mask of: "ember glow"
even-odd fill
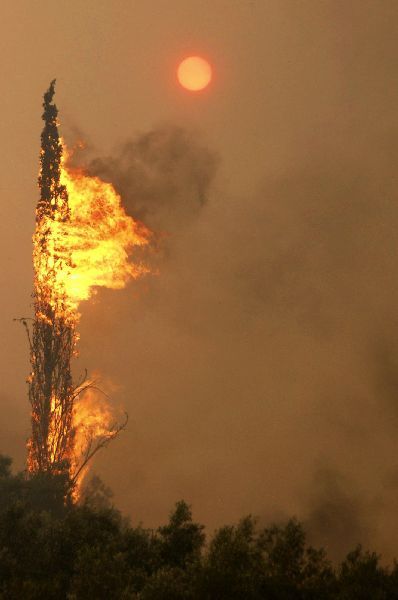
[[[45,96],[43,119],[46,123],[42,136],[41,167],[39,179],[41,198],[36,209],[36,228],[33,238],[33,246],[35,314],[32,333],[29,337],[32,369],[29,379],[29,395],[32,406],[32,437],[28,443],[28,471],[67,472],[72,482],[78,483],[87,469],[87,463],[97,450],[115,437],[122,427],[116,422],[111,409],[97,388],[94,381],[84,380],[78,385],[73,385],[70,367],[71,358],[76,355],[80,303],[90,298],[97,288],[121,289],[132,279],[146,273],[148,269],[133,259],[134,249],[148,243],[150,232],[126,213],[113,186],[68,165],[68,154],[63,140],[58,137],[56,117],[57,109],[51,102],[54,92],[54,81]]]

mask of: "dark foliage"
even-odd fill
[[[112,492],[96,477],[86,488],[80,505],[65,504],[65,487],[69,484],[60,476],[27,477],[23,473],[12,475],[10,458],[0,456],[0,599],[90,600],[94,599],[171,600],[398,600],[398,564],[390,568],[381,566],[379,556],[358,546],[337,566],[331,565],[322,549],[315,549],[308,545],[302,525],[293,518],[283,525],[260,528],[254,517],[245,517],[237,525],[221,527],[206,545],[203,525],[194,522],[190,508],[185,502],[178,502],[167,524],[154,530],[131,526],[110,503]]]
[[[42,118],[45,124],[41,134],[41,148],[40,161],[41,167],[38,181],[41,193],[38,209],[39,217],[42,211],[46,213],[56,210],[56,204],[51,202],[52,199],[59,197],[66,199],[66,188],[60,184],[60,166],[62,154],[62,144],[59,137],[57,120],[58,110],[53,101],[55,90],[55,80],[53,80],[49,88],[44,95]]]

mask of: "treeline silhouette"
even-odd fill
[[[154,530],[132,525],[111,503],[111,493],[97,477],[87,486],[80,504],[74,504],[68,497],[68,481],[63,477],[39,475],[28,479],[24,473],[11,474],[11,458],[0,455],[0,599],[36,600],[97,600],[104,599],[167,600],[389,600],[398,599],[398,565],[382,566],[376,553],[365,551],[358,545],[339,565],[332,565],[323,549],[315,549],[307,543],[304,529],[297,520],[291,519],[282,525],[260,527],[253,517],[247,516],[235,525],[221,527],[207,540],[202,525],[193,520],[190,508],[183,500],[177,503],[166,525]]]

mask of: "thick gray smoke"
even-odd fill
[[[166,125],[147,133],[125,143],[111,156],[104,158],[96,158],[89,163],[88,170],[91,174],[100,176],[104,180],[112,182],[118,192],[122,195],[124,205],[129,213],[156,230],[178,231],[183,224],[196,216],[207,200],[210,186],[215,176],[218,161],[215,154],[211,152],[202,144],[195,141],[194,133],[177,126]]]

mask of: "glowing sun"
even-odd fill
[[[191,91],[200,91],[207,87],[211,80],[212,76],[212,70],[210,64],[202,58],[198,56],[190,56],[185,59],[179,64],[177,72],[178,80],[182,87]]]

